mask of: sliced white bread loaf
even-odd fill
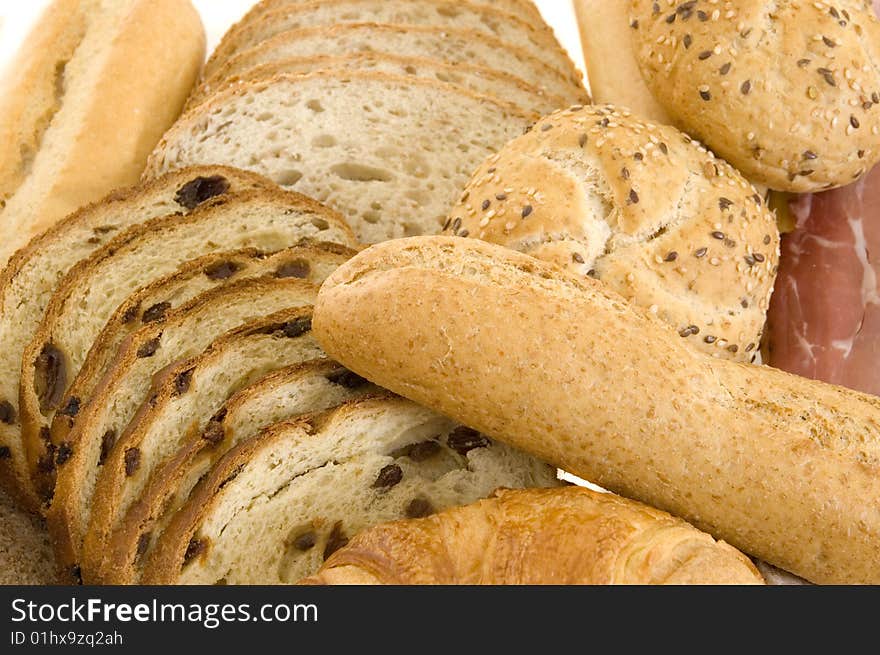
[[[0,275],[0,373],[0,480],[17,500],[32,510],[36,510],[40,504],[31,482],[22,440],[18,397],[22,354],[27,342],[38,327],[55,287],[78,261],[85,259],[125,228],[176,212],[187,213],[213,197],[234,195],[246,190],[276,188],[271,181],[249,172],[216,166],[180,170],[141,186],[115,192],[102,200],[76,212],[33,240],[13,257]]]
[[[170,130],[152,156],[148,172],[155,175],[198,162],[217,161],[237,164],[265,174],[285,186],[316,198],[343,213],[362,242],[376,242],[406,235],[439,233],[447,213],[478,164],[527,127],[536,116],[523,114],[510,106],[441,82],[360,71],[328,71],[304,76],[282,76],[232,90],[197,108]]]
[[[175,363],[197,355],[225,333],[260,317],[286,309],[308,306],[314,299],[318,287],[298,279],[265,277],[237,282],[209,291],[158,321],[143,328],[125,341],[112,365],[95,391],[91,401],[78,412],[67,440],[55,448],[56,480],[53,499],[47,514],[48,523],[62,572],[71,575],[78,571],[82,544],[91,514],[94,489],[102,466],[114,456],[117,441],[149,394],[153,377]],[[122,453],[122,459],[129,475],[136,473],[141,463],[139,454]]]
[[[161,218],[129,229],[73,268],[56,289],[40,325],[25,348],[22,359],[20,398],[22,433],[30,467],[39,491],[47,498],[51,492],[56,449],[49,438],[49,426],[70,384],[75,378],[96,338],[116,309],[129,295],[142,286],[172,273],[185,261],[210,253],[252,247],[271,252],[289,247],[306,238],[354,245],[355,240],[341,217],[314,201],[298,194],[273,190],[247,192],[230,199],[221,198],[210,201],[188,215]]]
[[[65,442],[78,408],[89,401],[95,387],[100,381],[116,354],[124,338],[148,324],[161,320],[165,315],[211,289],[240,280],[269,275],[281,278],[295,277],[319,286],[333,270],[355,254],[354,250],[332,243],[301,244],[270,255],[254,249],[212,254],[186,263],[170,276],[158,280],[140,289],[122,303],[95,339],[84,362],[54,416],[51,428],[52,443],[59,444]]]
[[[257,19],[232,27],[215,50],[206,69],[210,71],[218,68],[236,54],[259,44],[282,32],[299,29],[355,23],[372,23],[468,29],[487,34],[529,52],[550,67],[568,76],[576,75],[574,64],[556,39],[552,29],[545,24],[537,25],[526,21],[514,15],[491,7],[458,0],[421,0],[414,2],[407,0],[319,0],[290,6],[263,14]]]
[[[578,73],[566,74],[549,66],[537,58],[529,51],[481,32],[466,29],[370,23],[358,23],[326,27],[314,27],[283,32],[254,47],[239,53],[221,66],[207,78],[212,84],[260,65],[293,57],[320,56],[330,54],[337,56],[362,52],[369,52],[431,58],[455,64],[462,63],[484,66],[509,73],[547,92],[570,100],[569,104],[581,104],[587,101],[588,95]]]
[[[332,412],[274,426],[231,450],[216,464],[168,526],[148,560],[142,580],[147,584],[274,584],[295,582],[317,570],[326,558],[358,531],[393,519],[422,517],[441,509],[466,504],[487,496],[499,487],[545,487],[557,484],[554,469],[510,448],[492,442],[424,408],[391,395],[349,403]]]
[[[456,85],[478,93],[505,100],[529,112],[545,115],[571,104],[560,96],[550,94],[508,73],[485,67],[462,63],[451,64],[435,59],[378,53],[363,52],[337,56],[298,57],[267,63],[218,81],[217,85],[207,81],[194,90],[188,102],[187,111],[204,102],[210,101],[211,97],[230,88],[284,74],[299,74],[329,70],[370,70],[405,76],[425,78]]]
[[[189,497],[197,483],[226,452],[271,425],[292,419],[302,414],[320,412],[361,397],[381,393],[379,388],[336,363],[324,358],[276,371],[233,395],[213,416],[200,432],[189,432],[179,450],[153,473],[147,486],[112,535],[106,551],[100,582],[106,584],[131,584],[139,581],[143,564],[149,557],[153,547],[171,519]],[[168,404],[158,412],[173,411],[173,404]]]
[[[324,355],[310,335],[311,309],[307,308],[283,311],[249,323],[221,337],[199,355],[176,363],[158,375],[140,407],[101,466],[94,492],[89,525],[85,536],[80,563],[84,582],[101,582],[104,561],[109,563],[107,548],[112,533],[145,490],[153,473],[186,443],[188,434],[200,434],[210,420],[230,396],[272,371]],[[133,456],[139,463],[134,471],[130,465]]]

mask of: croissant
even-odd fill
[[[763,578],[749,559],[733,547],[665,513],[633,501],[576,487],[559,489],[499,490],[492,498],[425,518],[384,524],[359,534],[344,548],[336,552],[315,576],[302,580],[301,584],[323,585],[366,584],[411,585],[547,585],[764,584]]]

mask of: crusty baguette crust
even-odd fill
[[[0,343],[4,344],[0,361],[0,403],[8,403],[13,415],[8,422],[0,421],[0,448],[9,448],[9,457],[0,457],[0,482],[16,500],[31,511],[38,512],[41,502],[32,483],[22,440],[18,399],[22,352],[42,318],[54,288],[71,267],[91,254],[128,227],[165,214],[175,207],[184,213],[193,209],[184,206],[178,194],[195,180],[220,177],[225,182],[210,189],[211,197],[236,194],[253,189],[278,189],[271,181],[251,172],[220,166],[208,166],[183,169],[155,179],[146,184],[115,191],[99,201],[83,207],[35,238],[15,254],[0,274]],[[211,198],[195,197],[196,206]]]
[[[433,72],[435,77],[482,94],[512,102],[521,107],[523,111],[543,115],[571,104],[560,96],[549,93],[509,73],[482,66],[465,63],[453,64],[431,58],[401,56],[393,54],[363,52],[337,56],[329,55],[290,58],[259,65],[245,71],[219,79],[213,84],[209,79],[195,89],[188,100],[184,113],[190,111],[228,89],[284,74],[303,74],[325,70],[358,70],[381,69],[382,64],[395,68],[394,73],[412,75],[427,77],[425,71]],[[478,79],[492,84],[493,88],[509,87],[518,94],[531,96],[527,106],[524,102],[514,102],[513,98],[491,93],[476,83]]]
[[[555,489],[499,490],[494,497],[465,507],[448,510],[427,518],[384,524],[361,533],[329,559],[317,575],[302,582],[308,584],[475,585],[759,585],[765,583],[752,562],[744,554],[664,512],[616,496],[574,487]]]
[[[630,23],[630,10],[628,0],[574,0],[588,76],[590,91],[596,104],[613,104],[629,108],[635,115],[665,125],[671,124],[671,120],[666,112],[653,96],[641,76],[632,41]]]
[[[155,143],[178,116],[198,74],[204,58],[205,36],[199,15],[189,0],[125,0],[124,11],[110,3],[81,0],[80,5],[86,25],[82,39],[60,78],[60,98],[50,126],[43,132],[33,164],[0,214],[6,237],[0,251],[0,262],[4,262],[20,247],[69,213],[119,187],[136,182]],[[25,78],[6,95],[12,103],[29,101],[26,94],[34,80]],[[36,47],[45,34],[39,25],[31,37]],[[44,76],[48,71],[41,65],[24,72]],[[59,27],[53,19],[44,28],[53,32]],[[62,0],[61,10],[68,8],[69,0]],[[51,78],[54,89],[57,77]],[[72,28],[78,29],[78,18]]]
[[[301,413],[311,413],[334,405],[339,397],[352,399],[381,392],[379,388],[355,376],[337,363],[326,359],[319,359],[278,370],[232,396],[209,422],[215,434],[219,430],[224,437],[220,443],[206,440],[201,432],[188,435],[186,443],[159,469],[152,475],[148,488],[127,513],[119,528],[112,535],[107,550],[106,563],[100,583],[109,584],[130,584],[138,581],[141,573],[140,564],[150,553],[142,550],[141,538],[148,534],[152,542],[160,535],[166,519],[185,502],[191,489],[189,481],[201,478],[226,452],[254,435],[246,431],[236,431],[234,424],[250,411],[254,404],[267,395],[296,382],[323,379],[329,385],[340,385],[340,391],[329,398],[326,392],[321,393],[322,407],[311,406],[304,411],[296,411],[297,403],[285,402],[282,412],[275,412],[276,420],[264,415],[259,418],[267,425],[283,420],[289,420]],[[300,402],[299,407],[307,406]]]
[[[437,237],[393,241],[366,250],[340,269],[324,284],[315,310],[314,331],[328,355],[372,381],[604,487],[677,515],[748,553],[817,583],[879,583],[880,571],[880,399],[769,369],[713,359],[691,348],[658,319],[631,306],[597,282],[581,280],[527,256],[473,240]]]

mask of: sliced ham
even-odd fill
[[[770,365],[784,370],[880,396],[880,212],[880,166],[862,180],[848,187],[820,194],[799,197],[791,204],[797,226],[794,232],[783,237],[779,276],[769,314],[768,337]]]

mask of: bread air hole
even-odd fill
[[[360,182],[389,182],[394,178],[390,171],[362,164],[354,163],[344,163],[335,165],[331,168],[331,172],[338,177],[347,181]]]
[[[321,113],[326,111],[319,100],[311,100],[306,103],[307,107],[312,111],[316,113]]]
[[[287,187],[295,185],[304,176],[300,171],[293,169],[283,169],[273,175],[273,179],[279,186]]]
[[[331,135],[321,135],[316,137],[312,141],[312,145],[317,148],[329,148],[337,145],[337,141],[335,137]]]

